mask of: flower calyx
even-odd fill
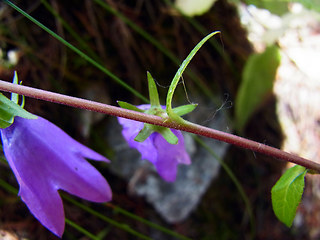
[[[145,110],[140,109],[133,105],[122,101],[118,101],[119,106],[123,108],[148,114],[158,116],[166,120],[171,120],[168,116],[166,111],[165,106],[160,105],[159,97],[155,81],[149,72],[147,72],[148,83],[150,103],[150,107]],[[146,140],[153,132],[159,132],[166,141],[171,144],[178,144],[178,139],[169,128],[167,128],[146,123],[145,122],[143,128],[134,139],[135,141],[142,142]],[[195,104],[187,104],[189,105],[185,105],[172,109],[176,114],[180,116],[184,115],[194,110],[197,105]]]

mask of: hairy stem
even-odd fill
[[[187,121],[182,125],[173,121],[156,116],[130,110],[84,99],[69,96],[38,89],[15,84],[10,83],[0,80],[0,90],[8,92],[11,92],[30,97],[83,109],[102,113],[114,116],[121,117],[143,122],[184,131],[211,138],[222,141],[257,152],[300,165],[320,173],[320,164],[275,148],[268,146],[264,144],[243,138],[238,136],[195,124]]]

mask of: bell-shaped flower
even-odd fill
[[[186,151],[183,136],[181,132],[175,129],[171,129],[172,133],[176,136],[178,140],[178,144],[170,144],[159,132],[154,132],[147,138],[143,142],[139,142],[135,140],[136,137],[139,133],[144,127],[144,123],[135,121],[128,119],[122,118],[118,118],[119,123],[123,126],[122,134],[128,143],[130,147],[135,148],[141,153],[141,158],[149,161],[154,164],[155,167],[160,176],[165,180],[169,182],[175,181],[177,173],[178,164],[185,164],[187,165],[191,163],[190,157]],[[146,110],[150,108],[150,104],[146,104],[138,106],[139,109]],[[162,108],[166,108],[163,105]]]
[[[48,121],[40,117],[36,119],[26,119],[19,117],[15,117],[14,123],[10,126],[1,130],[1,134],[4,153],[15,175],[20,186],[19,194],[31,212],[42,224],[56,235],[61,237],[64,231],[65,220],[62,200],[58,192],[59,189],[63,190],[78,197],[95,202],[103,202],[110,201],[112,197],[112,193],[110,187],[104,177],[84,158],[87,158],[99,161],[110,162],[106,158],[76,141],[69,136],[62,130]]]

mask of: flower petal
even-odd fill
[[[178,144],[174,145],[170,144],[159,134],[154,138],[154,145],[156,146],[158,153],[158,160],[155,165],[158,172],[161,177],[167,181],[171,182],[175,181],[177,172],[177,168],[178,164],[182,163],[187,165],[191,163],[190,157],[189,156],[185,149],[184,141],[183,136],[181,132],[173,129],[173,133],[178,137]]]
[[[62,189],[74,195],[92,201],[101,202],[110,201],[112,194],[109,185],[100,173],[83,158],[86,157],[92,158],[95,160],[109,162],[106,158],[74,140],[59,128],[48,121],[40,117],[36,119],[24,119],[16,116],[14,123],[10,127],[1,130],[4,151],[7,159],[20,185],[20,190],[19,194],[30,210],[41,223],[58,236],[62,235],[64,228],[64,217],[62,201],[58,193],[58,189]]]
[[[41,223],[43,225],[56,235],[61,237],[64,231],[65,221],[63,206],[61,198],[56,190],[52,188],[48,188],[40,186],[35,185],[31,186],[34,188],[30,189],[26,184],[20,183],[20,189],[19,194],[21,198],[25,203],[28,207],[30,211]],[[39,180],[39,185],[43,185]],[[46,192],[43,191],[46,190]]]
[[[49,180],[45,175],[43,171],[39,171],[37,166],[34,168],[29,166],[27,159],[23,159],[24,156],[19,154],[21,152],[13,150],[14,145],[8,145],[6,135],[2,131],[2,136],[4,151],[7,159],[20,185],[19,195],[28,207],[32,214],[46,227],[55,234],[61,237],[64,230],[64,215],[62,202],[56,188],[48,187],[50,185]],[[19,161],[15,161],[16,158]],[[30,165],[33,166],[32,162]]]
[[[143,123],[128,119],[120,118],[118,118],[119,123],[123,126],[122,134],[128,143],[131,148],[136,148],[141,154],[141,159],[145,159],[151,161],[149,162],[155,163],[157,160],[157,151],[153,143],[153,139],[156,133],[152,133],[146,140],[142,142],[138,142],[134,140],[134,139],[142,129],[144,125]]]
[[[177,170],[177,164],[190,164],[191,162],[190,158],[188,154],[185,149],[184,140],[182,133],[180,131],[172,129],[173,134],[177,136],[178,140],[178,144],[173,145],[167,142],[159,133],[155,132],[150,135],[144,142],[138,142],[134,140],[134,139],[143,127],[143,123],[127,119],[122,118],[118,118],[119,123],[123,126],[122,134],[128,143],[130,147],[136,148],[141,154],[141,158],[148,160],[155,165],[156,169],[161,177],[167,181],[173,182],[176,178]],[[149,109],[150,105],[141,105],[137,107],[144,110]],[[166,106],[162,106],[163,110]]]

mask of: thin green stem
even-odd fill
[[[86,230],[70,220],[66,218],[65,219],[66,223],[70,225],[81,233],[82,233],[88,237],[95,240],[99,240],[99,238],[98,238]],[[18,194],[18,190],[14,187],[6,182],[2,179],[0,177],[0,186],[7,191],[12,194],[16,195]]]
[[[151,222],[143,218],[129,212],[121,208],[110,203],[106,203],[106,207],[107,206],[124,215],[137,221],[139,221],[157,230],[161,231],[178,239],[185,240],[191,240],[191,239],[180,234],[170,230],[157,224]]]
[[[294,163],[316,171],[320,173],[320,165],[316,162],[303,158],[264,144],[244,138],[228,133],[206,127],[186,121],[183,125],[160,117],[117,107],[84,99],[69,96],[20,85],[10,83],[0,80],[0,90],[8,92],[12,92],[30,97],[52,102],[66,105],[77,108],[85,109],[110,115],[131,119],[137,121],[143,122],[184,131],[211,138],[231,144],[257,152],[279,159]]]
[[[128,225],[120,223],[107,217],[88,207],[80,203],[64,194],[61,194],[65,200],[69,201],[70,202],[74,205],[99,218],[106,222],[135,236],[141,239],[148,240],[152,240],[152,239],[130,228]],[[93,235],[86,230],[67,219],[65,219],[67,223],[76,229],[80,232],[93,239],[97,240],[98,238]],[[11,193],[16,195],[19,191],[14,187],[7,183],[2,179],[0,179],[0,186],[4,189]]]
[[[106,206],[113,209],[117,212],[130,218],[141,222],[148,226],[174,237],[178,239],[185,240],[190,240],[190,238],[188,238],[180,234],[170,230],[157,224],[153,223],[127,211],[121,208],[110,203],[106,203]],[[19,194],[17,189],[6,182],[4,180],[0,179],[0,186],[4,189],[13,194],[15,195]],[[91,208],[85,206],[73,199],[64,194],[62,194],[64,198],[65,199],[80,207],[88,212],[90,212],[91,211],[87,210]],[[81,232],[89,237],[91,237],[82,231],[82,230],[86,231],[84,228],[80,231],[79,227],[81,226],[76,227],[71,221],[66,219],[66,223],[68,223],[78,230],[80,232]],[[8,164],[6,160],[0,157],[0,161],[6,164]],[[93,210],[92,210],[95,216],[102,218],[94,213],[97,213]],[[98,238],[91,234],[93,237],[90,238],[94,239],[98,239]],[[122,226],[123,224],[117,223]],[[114,225],[113,222],[110,224]],[[109,221],[106,222],[110,223]]]
[[[19,194],[18,193],[18,190],[14,187],[6,182],[2,179],[0,179],[0,186],[7,191],[15,195]]]
[[[129,226],[125,224],[121,223],[118,222],[96,211],[82,204],[68,196],[64,194],[62,194],[63,198],[71,203],[76,206],[91,214],[112,225],[129,233],[141,239],[149,240],[153,240],[152,239],[134,230]]]
[[[101,63],[102,62],[98,55],[95,53],[87,43],[86,41],[82,40],[81,36],[79,36],[65,20],[58,14],[46,0],[41,0],[41,2],[49,11],[52,15],[58,19],[67,32],[69,32],[72,37],[77,40],[82,49],[83,49],[90,54],[90,57],[94,58],[94,60]]]
[[[165,55],[173,62],[179,66],[180,62],[178,58],[176,58],[174,54],[173,54],[169,51],[157,40],[148,33],[141,28],[114,8],[113,8],[105,2],[101,0],[94,0],[94,1],[106,10],[120,19],[129,26],[135,31],[148,41],[151,43]]]
[[[171,1],[167,0],[163,0],[166,4],[180,13],[196,30],[205,36],[207,36],[210,32],[202,25],[195,19],[197,18],[187,16],[180,11]],[[223,48],[218,44],[216,40],[215,41],[214,39],[210,41],[210,43],[217,51],[222,57],[232,71],[235,77],[237,74],[230,58],[223,50]]]
[[[144,96],[124,82],[110,71],[97,62],[93,59],[65,40],[57,34],[45,26],[27,13],[14,4],[8,0],[4,0],[4,2],[34,23],[59,41],[66,46],[83,58],[97,68],[107,75],[117,83],[124,87],[126,89],[142,100],[148,103],[148,99],[144,97]]]
[[[132,21],[114,8],[101,0],[94,0],[95,2],[108,11],[112,14],[116,16],[120,19],[135,31],[152,44],[166,56],[174,63],[178,66],[180,65],[180,60],[171,52],[164,46],[155,38]],[[193,80],[195,84],[197,84],[205,95],[212,98],[213,96],[209,89],[192,71],[188,70],[186,70],[186,74]]]
[[[69,225],[75,229],[79,232],[83,234],[91,239],[96,240],[100,240],[100,238],[96,237],[96,236],[85,229],[74,222],[66,218],[65,217],[65,222]]]
[[[244,202],[247,212],[249,216],[251,226],[252,238],[253,239],[255,235],[255,221],[250,201],[242,186],[240,182],[229,167],[204,141],[202,141],[199,137],[195,136],[194,139],[204,148],[216,159],[230,178],[236,187],[240,195]]]

